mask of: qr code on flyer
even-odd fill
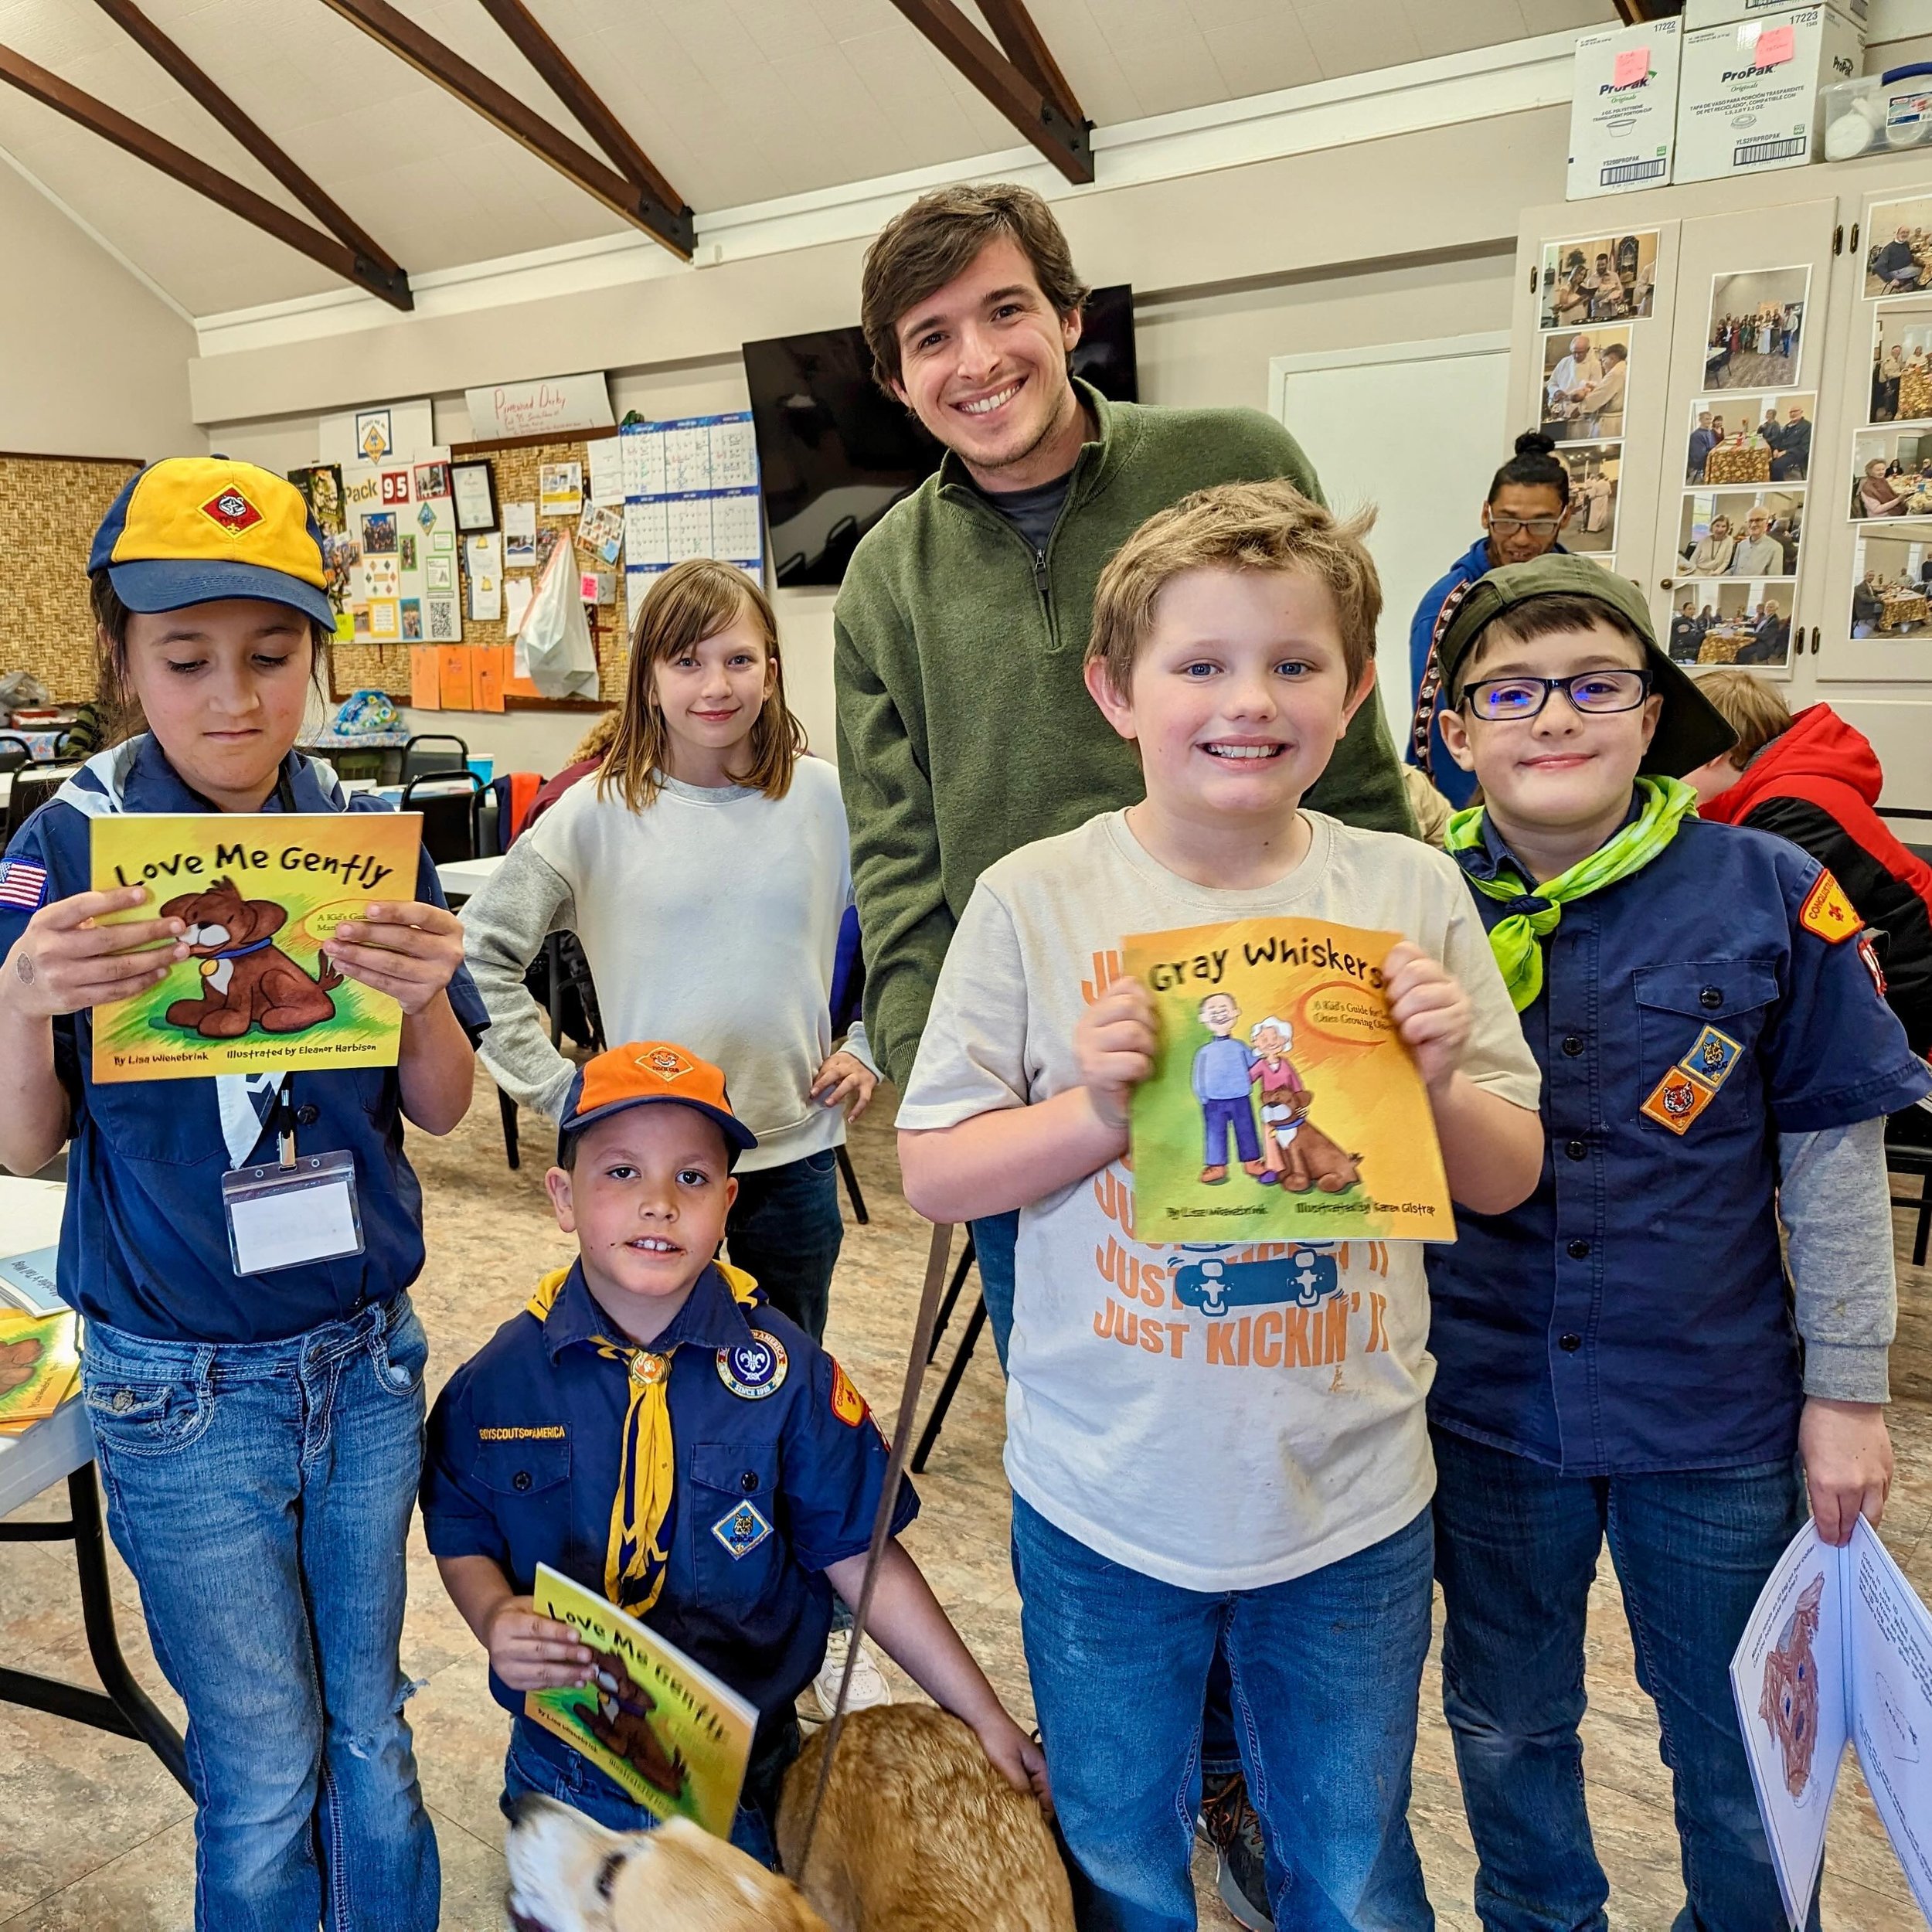
[[[461,641],[461,633],[454,599],[444,597],[426,599],[427,641],[434,643],[454,643]]]

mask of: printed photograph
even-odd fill
[[[407,532],[399,535],[398,545],[400,568],[405,572],[413,572],[417,567],[417,537],[413,532]]]
[[[1932,286],[1932,196],[1872,204],[1866,225],[1866,278],[1863,292],[1867,298],[1911,294]]]
[[[365,513],[362,519],[362,549],[366,557],[380,555],[395,556],[398,548],[397,519],[393,511]]]
[[[414,465],[415,491],[418,498],[425,499],[446,497],[451,493],[448,465],[443,461]]]
[[[1816,398],[1811,392],[1735,396],[1720,394],[1698,397],[1692,404],[1685,480],[1687,485],[1748,485],[1804,481],[1808,476]]]
[[[420,641],[423,635],[420,601],[414,597],[400,600],[401,636],[403,641]]]
[[[1618,480],[1623,447],[1620,441],[1575,445],[1558,450],[1557,457],[1569,474],[1572,509],[1561,538],[1565,549],[1573,552],[1601,554],[1614,552],[1616,543]]]
[[[1811,272],[1808,265],[1716,275],[1714,278],[1706,335],[1705,388],[1709,390],[1789,388],[1797,386],[1802,355],[1802,331]]]
[[[1679,539],[1679,566],[1688,577],[1701,579],[1729,577],[1747,579],[1794,577],[1798,572],[1804,492],[1771,489],[1686,492],[1683,502]]]
[[[1543,337],[1543,432],[1559,443],[1587,443],[1619,439],[1622,435],[1631,330],[1625,325],[1584,330],[1556,332]]]
[[[1539,326],[1545,329],[1571,328],[1586,324],[1650,318],[1653,313],[1658,232],[1643,232],[1545,243],[1539,281],[1541,303]]]
[[[1667,636],[1668,654],[1676,663],[1782,668],[1789,663],[1794,586],[1787,581],[1722,578],[1712,580],[1677,580],[1672,596],[1672,612]]]
[[[1849,633],[1854,638],[1904,638],[1926,634],[1932,617],[1932,544],[1906,534],[1860,534],[1855,547],[1854,580],[1849,614]]]
[[[1869,420],[1872,423],[1932,420],[1932,297],[1882,303],[1874,307],[1874,335]]]
[[[1889,427],[1862,430],[1854,434],[1848,515],[1852,521],[1903,521],[1932,515],[1932,427]]]

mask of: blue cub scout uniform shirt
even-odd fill
[[[1458,1242],[1428,1250],[1435,1423],[1577,1476],[1748,1465],[1792,1454],[1802,1390],[1774,1207],[1778,1135],[1848,1126],[1908,1106],[1932,1086],[1851,939],[1832,944],[1801,923],[1822,868],[1800,849],[1764,834],[1689,819],[1651,863],[1617,883],[1567,905],[1545,947],[1544,988],[1519,1018],[1544,1077],[1545,1162],[1536,1193],[1508,1215],[1458,1214]],[[1640,1110],[1682,1060],[1716,1087],[1680,1134]],[[1456,857],[1475,876],[1527,876],[1485,822],[1483,842]],[[1511,903],[1476,894],[1486,927],[1509,913]]]
[[[149,1338],[220,1343],[281,1340],[390,1298],[414,1281],[424,1262],[420,1185],[403,1153],[399,1076],[395,1067],[294,1073],[290,1085],[299,1150],[352,1155],[365,1253],[245,1278],[233,1273],[220,1186],[229,1165],[213,1077],[94,1084],[90,1012],[54,1022],[56,1070],[71,1100],[73,1121],[58,1268],[86,1318]],[[9,847],[6,858],[45,870],[43,903],[91,889],[90,821],[87,814],[56,797],[27,820]],[[121,775],[123,809],[128,813],[192,814],[211,809],[176,774],[151,736],[134,741]],[[364,794],[344,802],[331,773],[291,753],[283,770],[300,812],[386,811],[383,801]],[[488,1014],[465,968],[447,987],[452,1009],[473,1043],[488,1028]],[[423,853],[416,879],[388,881],[376,897],[445,904],[433,863]],[[36,907],[0,903],[0,960],[15,945]],[[271,1158],[275,1139],[265,1131],[250,1158]],[[104,791],[94,771],[83,769],[73,783]],[[157,891],[146,910],[155,914],[168,893]],[[282,809],[273,792],[260,811]]]
[[[770,1723],[782,1720],[823,1659],[834,1597],[825,1568],[866,1551],[887,1466],[886,1444],[830,1355],[772,1308],[740,1304],[716,1266],[706,1267],[679,1315],[649,1348],[672,1355],[667,1387],[675,1454],[675,1492],[662,1536],[668,1558],[661,1594],[642,1621],[759,1708],[762,1750]],[[599,1354],[592,1337],[624,1338],[591,1296],[578,1263],[541,1321],[526,1308],[451,1377],[432,1411],[421,1496],[428,1546],[438,1558],[485,1556],[500,1567],[519,1595],[530,1592],[539,1561],[604,1595],[606,1556],[630,1391],[627,1365]],[[765,1393],[736,1392],[721,1369],[749,1392],[774,1382],[775,1366],[754,1328],[777,1343],[784,1359],[782,1377]],[[904,1483],[893,1519],[896,1535],[917,1515],[917,1497]],[[492,1673],[492,1692],[506,1709],[521,1714],[524,1700]],[[568,1746],[529,1726],[534,1747],[567,1757]]]

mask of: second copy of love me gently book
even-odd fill
[[[93,1072],[99,1083],[250,1073],[270,1067],[308,1070],[393,1066],[399,1061],[401,1011],[394,998],[343,976],[320,950],[341,923],[362,917],[371,901],[415,899],[421,821],[420,814],[194,815],[114,815],[91,821],[91,880],[97,891],[145,884],[151,898],[110,923],[170,917],[182,920],[190,954],[153,988],[93,1010]]]
[[[1419,1070],[1395,1031],[1384,994],[1382,964],[1400,936],[1306,920],[1255,920],[1128,937],[1123,944],[1123,968],[1150,988],[1157,1011],[1158,1043],[1154,1075],[1134,1092],[1131,1124],[1137,1233],[1142,1240],[1197,1242],[1276,1238],[1453,1240],[1454,1223],[1431,1110]]]
[[[659,1820],[685,1816],[718,1837],[729,1838],[758,1719],[755,1708],[672,1645],[596,1593],[539,1563],[532,1595],[536,1613],[571,1626],[593,1653],[593,1679],[588,1685],[526,1692],[525,1713],[585,1756]]]

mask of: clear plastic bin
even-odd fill
[[[1847,161],[1864,155],[1932,145],[1932,63],[1916,63],[1835,83],[1822,90],[1825,158],[1828,161]]]

